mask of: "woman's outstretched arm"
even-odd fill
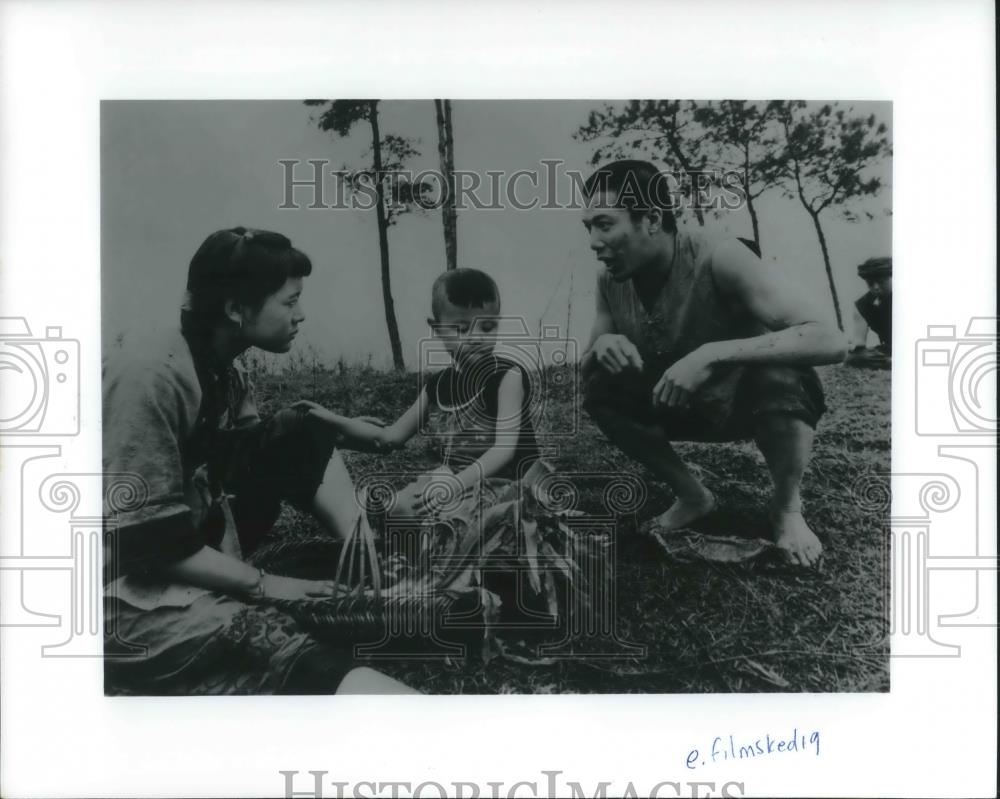
[[[418,431],[421,420],[426,416],[427,400],[425,390],[421,390],[417,400],[396,422],[389,426],[380,425],[368,417],[351,418],[340,415],[312,401],[300,400],[291,406],[306,413],[313,418],[335,430],[346,448],[378,452],[392,450],[402,446]]]
[[[155,567],[157,573],[172,580],[247,599],[302,599],[334,595],[335,591],[332,581],[308,580],[269,574],[229,555],[223,553],[208,546],[204,546],[193,554],[180,560]]]

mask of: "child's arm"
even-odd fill
[[[316,403],[306,400],[299,400],[290,406],[328,425],[334,429],[340,438],[342,444],[347,448],[365,451],[381,451],[380,435],[385,431],[383,427],[373,421],[369,421],[370,417],[349,418],[335,413]]]
[[[430,402],[427,389],[423,387],[414,403],[391,425],[380,430],[378,439],[384,449],[396,449],[401,447],[419,431],[420,423],[425,420],[429,410]]]
[[[523,413],[524,390],[520,371],[516,368],[508,371],[502,379],[499,387],[497,421],[494,445],[479,458],[456,475],[460,488],[463,493],[481,480],[497,475],[512,459],[519,440]],[[429,503],[442,499],[436,491],[423,494],[414,505],[414,510],[420,514],[431,509]]]
[[[299,408],[332,427],[343,437],[350,448],[369,450],[380,452],[396,449],[404,445],[417,431],[421,422],[426,416],[429,402],[426,388],[423,388],[412,406],[393,424],[387,427],[369,421],[367,417],[350,418],[339,415],[311,401],[301,400],[292,405]]]

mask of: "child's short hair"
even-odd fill
[[[467,268],[457,268],[442,273],[435,281],[432,288],[432,314],[435,319],[439,319],[446,301],[460,308],[482,308],[494,302],[499,304],[500,300],[498,288],[494,280],[488,275],[480,270]]]

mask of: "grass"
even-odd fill
[[[830,410],[820,423],[813,458],[803,484],[806,518],[825,545],[822,571],[793,571],[776,564],[684,564],[669,560],[650,540],[636,536],[637,525],[666,508],[673,497],[637,464],[615,449],[582,412],[578,436],[553,442],[545,433],[564,425],[576,406],[569,374],[549,372],[545,416],[539,428],[542,443],[558,443],[559,450],[550,459],[559,469],[574,472],[630,472],[643,478],[650,487],[646,501],[638,513],[619,519],[617,632],[622,640],[645,647],[645,656],[611,660],[562,660],[549,665],[523,664],[508,659],[379,663],[377,667],[426,692],[445,693],[888,691],[887,510],[873,511],[855,501],[851,488],[867,474],[890,471],[890,373],[834,367],[820,369]],[[416,373],[383,373],[366,366],[337,365],[333,370],[302,362],[286,373],[257,376],[258,399],[265,413],[299,399],[311,399],[346,415],[373,415],[392,420],[412,402],[419,382]],[[763,519],[770,486],[763,460],[753,443],[685,444],[677,448],[721,500],[720,511],[711,523],[721,532],[763,534]],[[371,472],[417,473],[436,465],[434,449],[419,440],[388,456],[346,452],[345,459],[355,481]],[[283,535],[313,535],[316,523],[288,508],[276,531]],[[598,487],[583,480],[582,507],[598,503]]]

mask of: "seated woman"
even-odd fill
[[[106,359],[103,372],[104,466],[109,505],[104,512],[115,522],[105,555],[105,689],[108,694],[377,693],[411,692],[406,686],[370,668],[354,668],[349,652],[317,640],[268,600],[332,596],[337,589],[331,581],[305,580],[265,573],[244,561],[276,521],[282,500],[310,513],[333,535],[343,538],[353,530],[360,512],[349,475],[335,446],[340,442],[362,446],[381,431],[375,423],[332,415],[321,424],[301,410],[285,409],[264,420],[258,416],[248,379],[233,359],[253,346],[274,353],[288,352],[304,318],[300,304],[304,278],[311,273],[311,261],[280,234],[239,227],[210,234],[191,260],[180,327],[141,343],[130,339]],[[136,507],[114,508],[114,482],[124,480],[137,484],[143,501]]]

